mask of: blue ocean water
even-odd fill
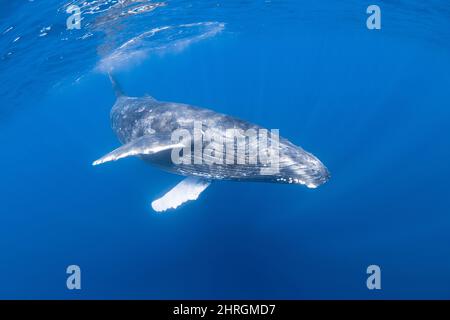
[[[342,299],[450,298],[450,141],[450,7],[447,1],[312,1],[169,0],[165,2],[135,1],[22,1],[0,1],[0,260],[0,298],[40,298],[261,299]],[[314,190],[295,185],[224,182],[214,183],[196,201],[164,214],[156,214],[149,205],[182,179],[132,158],[94,168],[90,163],[120,145],[110,127],[109,112],[115,98],[105,71],[112,69],[127,94],[137,96],[149,94],[160,100],[187,103],[233,115],[270,128],[280,128],[280,134],[316,155],[331,171],[331,181]],[[81,267],[82,290],[66,289],[66,267],[73,264]],[[368,5],[379,4],[382,14],[382,30],[367,30]],[[67,7],[72,4],[81,6],[81,29],[66,30]],[[367,290],[367,266],[374,264],[380,266],[382,290]]]

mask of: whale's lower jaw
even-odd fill
[[[308,166],[293,161],[292,158],[280,161],[279,171],[269,175],[266,171],[262,171],[262,166],[252,165],[230,164],[180,164],[176,165],[172,162],[170,150],[165,150],[156,154],[146,155],[139,156],[145,162],[167,172],[184,176],[191,176],[206,179],[211,181],[216,180],[234,181],[243,182],[258,182],[284,184],[294,184],[306,186],[308,188],[314,189],[325,183],[329,180],[330,176],[328,169],[316,158],[308,153],[306,153],[310,162]]]
[[[260,168],[249,167],[245,167],[238,165],[225,164],[221,165],[214,164],[210,165],[205,164],[189,165],[174,165],[165,155],[159,154],[141,157],[145,162],[162,170],[171,173],[183,176],[188,176],[197,177],[209,180],[223,181],[252,182],[258,182],[284,184],[294,184],[306,186],[307,188],[314,189],[325,183],[329,180],[329,174],[327,168],[323,166],[321,170],[317,172],[312,170],[307,170],[300,173],[293,172],[292,167],[287,170],[282,168],[279,173],[273,174],[261,174]]]

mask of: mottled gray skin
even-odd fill
[[[149,96],[140,98],[123,96],[118,96],[117,100],[111,111],[111,117],[112,127],[121,142],[125,144],[145,135],[153,136],[163,145],[170,144],[171,133],[176,129],[183,128],[192,132],[194,121],[201,121],[204,129],[211,128],[225,131],[230,128],[237,128],[245,130],[252,128],[257,130],[261,127],[239,119],[210,110],[172,102],[160,102]],[[258,181],[262,182],[289,183],[303,184],[309,187],[314,188],[326,182],[330,176],[327,169],[316,157],[281,137],[279,141],[280,153],[280,169],[278,174],[272,175],[261,175],[261,164],[255,164],[183,164],[177,165],[172,162],[170,149],[153,155],[141,155],[142,159],[167,171],[186,176],[196,176],[214,180]]]

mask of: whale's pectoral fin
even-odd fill
[[[187,177],[168,192],[162,197],[152,202],[152,207],[155,211],[159,212],[163,212],[169,209],[174,209],[186,202],[192,200],[196,200],[201,193],[210,185],[210,181],[206,179],[195,177]]]
[[[116,149],[99,159],[93,162],[93,166],[105,163],[105,162],[114,161],[127,157],[131,156],[144,155],[148,155],[175,148],[181,148],[185,145],[181,143],[173,143],[166,137],[160,137],[153,135],[143,136],[135,140]]]

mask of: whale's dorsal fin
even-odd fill
[[[152,207],[155,211],[160,212],[165,211],[169,209],[174,209],[187,201],[196,200],[201,193],[210,185],[210,181],[206,179],[198,177],[191,177],[186,178],[179,183],[162,197],[152,202]]]
[[[154,154],[162,151],[171,149],[176,148],[183,148],[185,144],[179,143],[172,143],[166,139],[168,137],[161,137],[158,135],[147,135],[141,137],[126,144],[116,149],[97,160],[93,162],[93,166],[105,163],[105,162],[114,161],[127,157],[131,156],[146,155]],[[162,143],[161,141],[167,141],[166,143]]]

